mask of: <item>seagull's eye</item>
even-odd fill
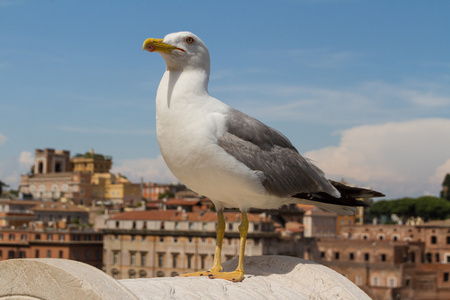
[[[186,37],[186,41],[188,44],[192,44],[194,41],[194,39],[192,37],[188,37],[187,39]]]

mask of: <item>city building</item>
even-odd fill
[[[132,183],[126,178],[120,174],[115,175],[111,173],[95,173],[91,178],[92,199],[100,203],[109,204],[114,204],[118,205],[126,203],[124,204],[136,203],[141,201],[141,189],[140,184],[136,184]]]
[[[66,222],[69,224],[74,223],[88,225],[89,221],[89,211],[86,207],[81,207],[68,203],[42,201],[26,200],[22,200],[0,199],[0,227],[24,227],[28,226],[29,222],[35,221],[39,221],[46,225],[62,221]]]
[[[341,229],[340,238],[320,238],[316,240],[311,252],[311,259],[330,267],[345,276],[359,286],[373,299],[450,299],[450,221],[433,221],[419,225],[414,226],[398,225],[343,225]]]
[[[215,247],[217,217],[216,213],[209,211],[186,212],[175,210],[151,210],[120,213],[107,220],[107,228],[103,229],[104,235],[104,260],[105,272],[116,278],[156,277],[173,276],[180,273],[193,272],[206,269],[212,267]],[[294,234],[284,237],[275,229],[274,222],[264,215],[248,213],[249,229],[246,246],[246,255],[272,255],[276,254],[298,256],[302,250],[299,241],[299,235]],[[228,260],[238,256],[239,246],[239,231],[238,227],[241,221],[241,214],[237,212],[225,212],[226,230],[222,250],[223,260]]]
[[[76,173],[85,173],[89,174],[102,173],[109,173],[112,166],[112,156],[103,156],[105,155],[95,153],[92,148],[90,151],[84,154],[77,154],[73,157],[71,161],[73,166],[72,171]]]
[[[70,152],[66,150],[42,149],[35,149],[35,162],[32,174],[21,175],[21,182],[19,188],[20,199],[29,199],[51,201],[57,201],[61,200],[89,206],[96,203],[102,204],[105,202],[117,204],[137,202],[141,200],[141,192],[140,185],[132,183],[120,174],[116,175],[109,173],[113,162],[111,157],[96,153],[92,150],[84,154],[77,154],[70,160]]]
[[[16,200],[6,199],[0,199],[0,227],[19,227],[27,224],[35,219],[35,215],[32,209],[38,202],[34,201]]]
[[[159,199],[161,194],[162,195],[169,193],[175,195],[177,192],[182,191],[186,189],[186,186],[185,186],[181,184],[162,184],[147,182],[148,183],[143,183],[142,194],[142,198],[143,198],[149,201],[155,201]]]
[[[306,210],[303,217],[304,235],[306,237],[336,237],[336,226],[337,214],[332,212],[325,211],[315,206],[303,205],[301,207]]]
[[[4,227],[0,228],[0,260],[19,258],[59,258],[75,260],[89,264],[100,269],[102,268],[103,244],[102,237],[102,233],[87,229],[82,229],[79,227],[70,227],[63,229],[54,226],[50,228],[46,228],[42,227],[42,222],[35,225],[17,228],[13,227]],[[67,227],[63,224],[62,227]]]

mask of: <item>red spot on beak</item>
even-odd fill
[[[152,52],[156,51],[155,50],[155,47],[153,45],[149,45],[147,48],[147,51]]]

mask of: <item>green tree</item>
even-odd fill
[[[8,185],[2,181],[0,179],[0,197],[3,193],[3,188],[5,187],[9,187],[9,185]]]
[[[393,213],[400,217],[404,221],[411,217],[421,217],[426,220],[439,219],[445,219],[450,216],[450,203],[444,199],[438,198],[431,196],[423,196],[418,198],[409,198],[407,197],[399,199],[389,200],[381,200],[374,203],[370,208],[369,212],[371,217],[376,217],[391,216]]]

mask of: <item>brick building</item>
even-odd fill
[[[4,227],[0,229],[0,260],[19,258],[59,258],[75,260],[89,264],[100,269],[102,268],[103,245],[102,237],[102,233],[91,230],[76,228],[63,229],[47,228],[38,228],[26,227],[18,228]]]
[[[450,299],[450,221],[434,221],[416,226],[392,225],[348,225],[342,226],[340,239],[324,238],[317,239],[311,249],[311,255],[314,260],[332,268],[345,276],[359,286],[370,296],[374,299]]]

